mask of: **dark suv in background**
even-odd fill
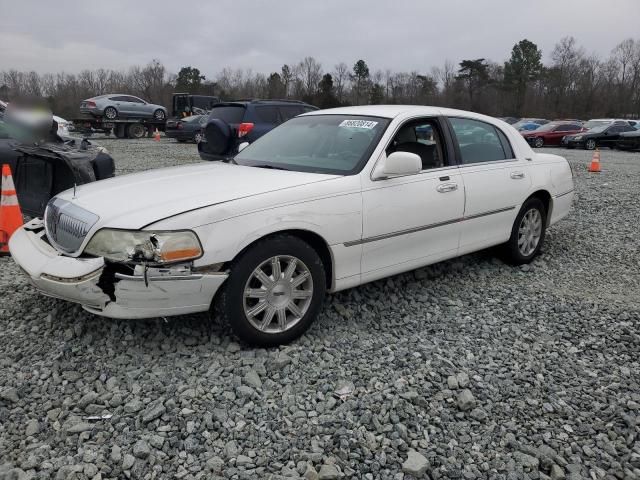
[[[298,115],[318,109],[313,106],[300,101],[290,100],[247,100],[243,101],[222,102],[213,106],[210,112],[204,129],[204,138],[198,144],[198,150],[202,160],[220,160],[228,158],[236,154],[239,144],[245,142],[251,143],[280,124]]]

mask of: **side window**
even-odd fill
[[[622,131],[622,127],[618,126],[614,126],[607,129],[606,133],[613,134],[618,133]]]
[[[289,119],[301,114],[304,112],[303,108],[300,106],[291,105],[293,106],[280,106],[279,108],[282,119],[283,122],[289,120]]]
[[[129,101],[125,99],[127,98],[126,97],[120,96],[115,96],[113,97],[109,97],[109,100],[118,102],[119,101]]]
[[[273,106],[255,106],[256,115],[261,122],[271,124],[276,124],[280,123],[278,113],[277,107]]]
[[[459,147],[462,164],[469,164],[505,160],[515,158],[509,142],[505,134],[499,129],[490,124],[477,120],[462,118],[457,118],[451,117],[450,120],[454,133],[454,135]]]
[[[438,122],[434,119],[423,119],[419,120],[413,120],[406,123],[400,128],[389,145],[386,151],[387,155],[397,151],[402,151],[416,154],[421,157],[422,165],[422,170],[442,167],[447,164],[444,155],[445,150],[442,136]]]
[[[136,97],[130,96],[124,97],[128,100],[125,100],[133,103],[144,104],[144,101]]]

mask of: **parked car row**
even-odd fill
[[[517,122],[512,125],[519,130],[524,139],[532,146],[538,148],[546,146],[563,146],[567,148],[583,148],[589,150],[601,147],[628,149],[640,149],[640,121],[635,120],[606,118],[608,119],[593,119],[586,122],[575,120],[554,121],[541,124],[534,128],[529,128],[528,125],[533,125],[533,119],[528,119],[523,123]]]

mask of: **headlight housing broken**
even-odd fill
[[[203,253],[201,244],[196,234],[190,230],[172,231],[141,231],[133,230],[101,229],[93,236],[83,252],[93,256],[103,257],[108,260],[116,262],[158,264],[167,264],[187,261],[199,258]]]

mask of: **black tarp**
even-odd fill
[[[89,183],[100,179],[112,177],[114,173],[114,164],[112,158],[97,148],[91,147],[83,151],[66,144],[46,143],[39,145],[19,145],[14,148],[20,155],[17,160],[13,175],[19,202],[24,214],[35,217],[42,216],[48,200],[57,194],[74,186]]]

